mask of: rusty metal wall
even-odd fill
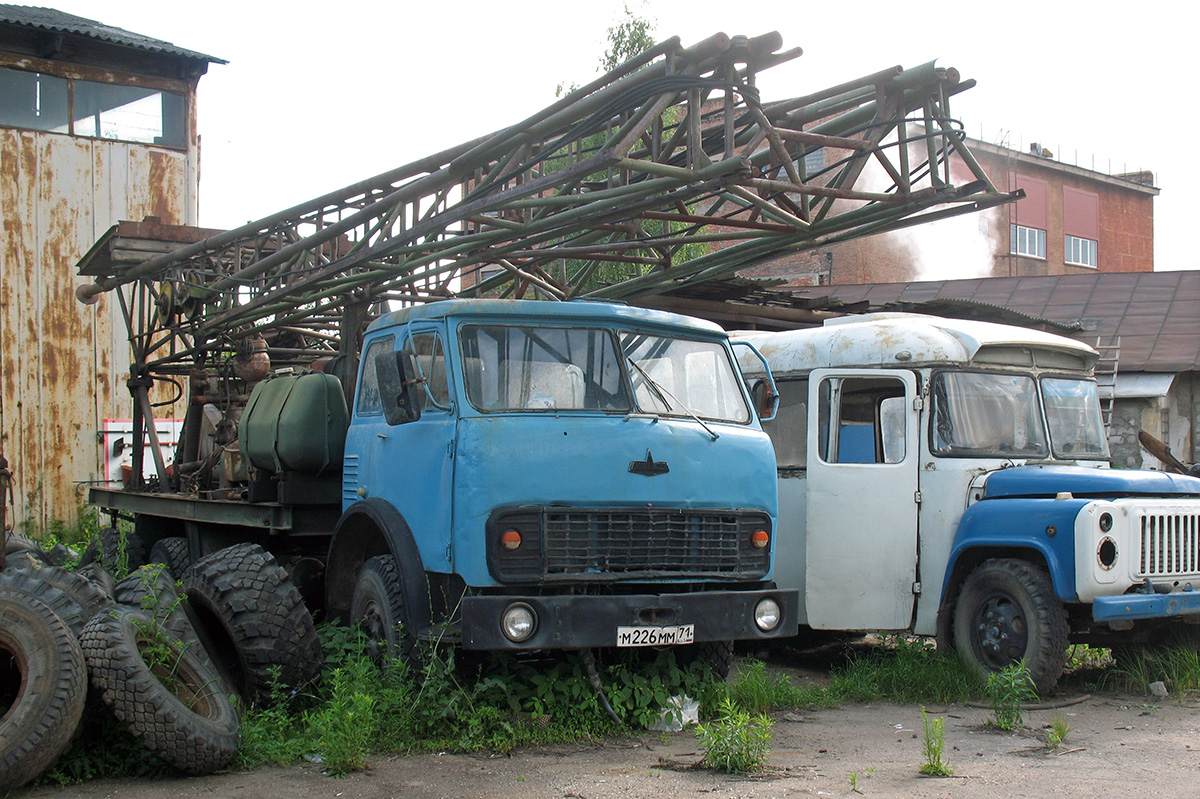
[[[100,235],[120,220],[157,216],[166,224],[196,224],[198,180],[194,124],[190,125],[192,145],[187,152],[140,144],[0,128],[0,433],[0,448],[13,464],[15,505],[8,513],[15,524],[37,530],[59,520],[72,525],[86,496],[86,482],[101,479],[103,462],[98,434],[106,418],[129,418],[132,409],[125,385],[130,358],[120,308],[110,294],[91,307],[76,302],[74,265]],[[194,93],[189,93],[190,122],[194,122]],[[165,407],[162,417],[178,413]]]

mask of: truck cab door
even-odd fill
[[[809,386],[807,476],[808,483],[805,582],[807,621],[814,629],[908,629],[912,622],[917,577],[919,428],[918,387],[915,374],[901,370],[847,369],[818,369],[810,374]]]
[[[372,416],[363,431],[370,437],[364,443],[369,452],[365,472],[359,474],[359,482],[365,489],[365,494],[385,500],[399,511],[413,532],[425,569],[433,571],[448,571],[450,567],[454,441],[456,429],[453,392],[446,361],[446,349],[440,330],[414,327],[407,334],[376,340],[365,353],[361,393],[378,387],[371,371],[375,357],[395,357],[396,349],[403,348],[412,353],[420,382],[414,394],[420,409],[414,420],[390,425],[382,413]],[[383,397],[381,403],[395,400]]]

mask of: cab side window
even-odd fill
[[[378,358],[385,355],[390,356],[394,351],[394,338],[390,336],[372,342],[367,349],[362,359],[362,369],[359,381],[358,391],[357,414],[362,415],[380,415],[383,411],[375,363]]]
[[[883,378],[830,378],[823,379],[819,389],[819,451],[821,459],[828,463],[882,464],[902,462],[906,454],[904,384],[898,380]]]
[[[412,335],[410,344],[428,392],[419,392],[422,412],[435,409],[448,409],[450,405],[450,395],[445,357],[441,338],[434,332],[419,332]]]

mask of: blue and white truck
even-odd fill
[[[1020,327],[911,314],[871,314],[827,320],[821,328],[734,336],[757,346],[774,376],[780,398],[779,414],[765,426],[775,445],[780,514],[776,543],[776,580],[780,586],[800,590],[800,625],[819,631],[902,631],[934,637],[986,672],[1023,659],[1042,693],[1055,687],[1072,643],[1103,645],[1142,644],[1189,633],[1200,616],[1200,479],[1161,472],[1112,469],[1094,376],[1095,350],[1075,340]],[[742,355],[742,367],[756,392],[769,378],[756,358]]]
[[[99,507],[134,519],[140,547],[184,539],[190,561],[237,542],[259,543],[286,567],[314,610],[364,624],[376,639],[408,651],[418,639],[440,638],[477,650],[569,649],[674,645],[728,670],[732,640],[782,637],[797,632],[798,591],[777,589],[772,581],[776,504],[773,449],[757,418],[726,334],[716,325],[678,315],[608,303],[459,299],[387,312],[366,329],[357,370],[338,367],[267,377],[244,399],[219,371],[191,377],[195,399],[199,461],[174,465],[181,484],[139,490],[95,488],[90,499]],[[347,403],[343,389],[352,378],[356,388]]]

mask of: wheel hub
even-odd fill
[[[976,647],[981,658],[990,668],[999,669],[1024,657],[1028,642],[1027,626],[1020,606],[1009,597],[1002,595],[993,595],[981,602],[975,615]]]

